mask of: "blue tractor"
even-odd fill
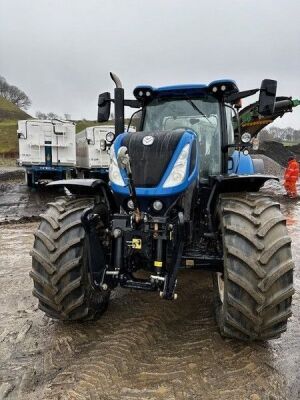
[[[241,133],[237,108],[243,98],[259,92],[258,115],[264,118],[274,112],[276,97],[276,81],[265,79],[259,89],[240,91],[233,80],[220,80],[205,84],[181,85],[156,88],[149,86],[137,86],[134,91],[135,100],[126,100],[120,80],[111,74],[116,86],[113,100],[108,92],[99,95],[98,121],[108,121],[112,102],[115,110],[115,136],[110,155],[109,183],[97,179],[69,180],[50,183],[65,188],[66,196],[50,204],[35,235],[31,276],[34,282],[33,294],[39,299],[39,308],[52,318],[63,320],[85,320],[96,319],[106,310],[111,292],[117,287],[158,292],[161,299],[172,300],[177,298],[176,286],[180,269],[211,271],[213,280],[215,317],[222,335],[247,341],[277,338],[286,330],[287,321],[291,314],[291,304],[293,292],[293,263],[291,253],[291,242],[278,204],[258,191],[273,176],[266,176],[249,154],[252,137],[248,132]],[[124,106],[139,108],[134,114],[138,123],[138,132],[124,132]]]

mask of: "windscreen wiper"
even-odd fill
[[[214,126],[210,120],[208,118],[197,106],[190,98],[186,98],[185,100],[192,106],[194,110],[195,110],[206,119],[209,123],[211,125],[214,127]]]

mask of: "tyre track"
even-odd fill
[[[176,302],[161,301],[156,293],[133,292],[118,290],[113,296],[108,310],[99,321],[79,324],[54,322],[37,310],[35,299],[31,295],[32,287],[28,273],[32,262],[28,253],[32,245],[35,223],[22,226],[7,226],[0,229],[0,399],[45,400],[79,400],[83,399],[112,400],[162,399],[166,400],[257,399],[281,399],[297,400],[299,392],[300,283],[298,270],[300,255],[298,248],[293,248],[296,261],[296,292],[292,316],[286,333],[282,338],[269,343],[255,343],[250,345],[229,339],[222,339],[218,333],[212,310],[212,290],[208,274],[194,273],[182,273],[179,280],[178,292],[179,296]],[[293,238],[300,237],[300,217],[295,210],[285,210],[286,216],[290,211],[290,229]]]

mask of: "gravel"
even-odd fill
[[[273,175],[278,177],[282,177],[284,173],[284,168],[278,163],[269,157],[263,154],[252,154],[252,158],[255,159],[262,159],[264,162],[265,170],[265,174],[269,175]]]

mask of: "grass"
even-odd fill
[[[296,141],[292,142],[294,141],[290,141],[288,142],[286,141],[281,143],[286,147],[294,146],[300,143],[298,142],[300,141]]]
[[[9,157],[13,157],[18,150],[17,127],[17,120],[28,119],[32,117],[12,103],[0,96],[0,155],[2,159]]]
[[[83,120],[79,121],[73,121],[76,122],[76,133],[78,133],[85,129],[85,128],[93,126],[106,125],[111,125],[112,123],[112,121],[109,121],[104,123],[100,123],[96,121],[92,121]]]
[[[1,157],[4,155],[0,155],[0,167],[16,167],[16,158],[7,158]]]
[[[15,120],[28,119],[32,117],[29,115],[24,111],[20,109],[15,105],[9,101],[4,98],[0,96],[0,121],[3,120]]]
[[[17,126],[17,121],[13,120],[1,120],[0,123],[0,154],[11,153],[16,153],[18,150]]]

